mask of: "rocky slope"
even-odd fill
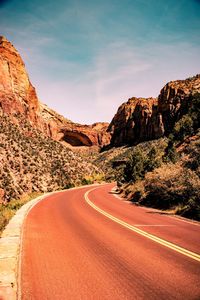
[[[187,112],[191,104],[190,98],[193,95],[200,92],[200,74],[196,75],[196,76],[183,80],[172,81],[166,84],[160,92],[158,99],[158,111],[162,117],[162,121],[164,125],[164,132],[167,134],[171,132],[173,128],[175,123]]]
[[[58,141],[63,141],[75,146],[102,146],[109,143],[110,139],[110,134],[106,131],[108,124],[104,123],[96,123],[92,125],[84,125],[76,124],[66,119],[62,116],[50,109],[39,101],[35,90],[30,81],[23,61],[19,54],[12,44],[4,37],[0,37],[0,109],[11,118],[15,124],[19,124],[21,119],[27,120],[32,126],[46,135]]]
[[[118,182],[119,190],[126,199],[135,203],[165,210],[169,210],[169,213],[176,213],[193,219],[200,220],[200,122],[200,93],[196,93],[198,86],[198,81],[199,75],[186,81],[187,84],[194,83],[194,93],[191,85],[189,91],[189,96],[185,93],[183,98],[184,104],[177,105],[171,101],[171,105],[170,109],[178,113],[172,118],[172,122],[166,124],[173,126],[169,128],[170,135],[159,139],[139,143],[131,147],[124,146],[122,147],[113,147],[106,151],[102,152],[96,160],[97,166],[101,165],[106,172],[107,178]],[[168,95],[165,99],[169,99]]]
[[[116,114],[110,124],[107,131],[112,134],[110,146],[133,145],[139,142],[159,138],[170,133],[174,125],[187,111],[190,104],[189,101],[191,95],[200,92],[200,74],[191,78],[184,80],[179,80],[170,82],[162,89],[158,98],[136,98],[134,97],[130,99],[125,103],[120,106]]]
[[[0,201],[8,201],[12,199],[19,199],[22,195],[34,192],[47,192],[62,189],[76,185],[80,185],[84,180],[85,176],[93,176],[100,172],[98,168],[88,162],[86,158],[82,159],[79,155],[75,153],[61,144],[48,137],[44,136],[39,130],[32,128],[29,122],[21,120],[20,125],[15,125],[9,117],[4,114],[0,114],[0,197]]]
[[[15,199],[19,199],[22,195],[29,194],[33,192],[46,192],[65,188],[83,183],[86,175],[92,177],[101,172],[97,167],[88,162],[87,158],[82,159],[78,154],[69,149],[66,145],[70,144],[73,146],[83,145],[88,146],[96,145],[98,147],[107,141],[105,136],[110,136],[106,133],[107,124],[103,123],[91,125],[82,125],[74,123],[53,111],[39,101],[35,90],[30,81],[23,62],[19,54],[12,44],[3,37],[0,37],[0,202]]]
[[[127,144],[131,145],[132,144],[151,139],[157,138],[163,135],[164,131],[163,125],[159,114],[158,113],[157,99],[153,98],[138,98],[132,97],[127,102],[122,104],[119,108],[116,114],[110,124],[108,130],[112,134],[111,143],[112,146],[119,146]]]
[[[19,114],[24,116],[24,118],[29,120],[33,124],[41,128],[44,126],[40,117],[40,107],[36,93],[34,88],[30,82],[27,73],[26,73],[24,64],[19,54],[12,44],[7,41],[4,37],[0,37],[0,107],[4,113],[10,115],[13,121],[17,122],[17,117]]]

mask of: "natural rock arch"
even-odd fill
[[[73,146],[92,146],[93,143],[92,142],[88,136],[80,132],[74,131],[64,131],[63,134],[63,136],[61,140],[66,142]]]

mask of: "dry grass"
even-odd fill
[[[173,212],[193,219],[200,220],[200,179],[196,172],[185,167],[180,163],[180,162],[175,164],[164,164],[160,167],[151,172],[147,173],[144,180],[137,181],[135,184],[127,184],[122,186],[121,190],[124,197],[134,202],[137,202],[143,205]]]
[[[87,175],[83,178],[82,183],[84,185],[96,183],[101,183],[105,181],[105,177],[104,173],[95,173],[91,175]]]
[[[137,202],[141,199],[145,197],[145,192],[144,181],[137,181],[136,183],[132,184],[128,184],[124,186],[123,187],[121,190],[122,194],[120,195],[125,198],[129,201],[132,201]]]
[[[89,162],[86,157],[82,158],[77,154],[68,149],[59,143],[45,136],[40,132],[34,129],[28,124],[21,122],[20,127],[12,123],[8,116],[0,116],[0,162],[1,166],[0,171],[0,187],[4,192],[4,196],[3,200],[9,201],[12,199],[20,199],[25,194],[29,194],[33,192],[49,192],[65,188],[76,185],[80,185],[84,176],[100,172],[100,169]]]
[[[9,202],[0,204],[0,235],[9,221],[14,215],[19,208],[29,201],[41,195],[40,193],[33,193],[31,194],[23,197],[19,200],[13,200]]]

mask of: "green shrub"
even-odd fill
[[[159,154],[159,150],[157,150],[153,145],[150,150],[146,153],[146,151],[142,151],[138,149],[134,149],[132,153],[127,161],[123,170],[123,178],[125,182],[136,182],[136,181],[144,178],[146,173],[153,170],[161,165],[161,158]]]
[[[153,145],[152,147],[148,153],[147,155],[147,159],[146,159],[144,167],[145,167],[145,173],[151,171],[152,171],[156,168],[158,168],[161,164],[161,159],[159,155],[159,150],[157,150]]]
[[[146,196],[141,201],[142,204],[153,207],[161,209],[167,209],[180,208],[175,211],[181,214],[188,215],[188,217],[190,213],[192,218],[198,219],[199,210],[200,206],[200,180],[196,173],[178,164],[172,164],[168,165],[165,165],[158,169],[148,174],[145,179],[145,184],[144,182]]]
[[[173,138],[169,138],[168,144],[165,150],[165,153],[163,157],[163,161],[165,162],[169,162],[176,163],[179,157],[178,153],[177,153],[175,145],[173,140],[171,139]]]
[[[174,140],[180,142],[181,142],[188,136],[192,135],[194,132],[193,124],[193,120],[191,116],[188,114],[186,114],[175,124],[173,132]]]
[[[193,121],[193,126],[194,130],[197,130],[200,126],[200,93],[197,93],[195,94],[190,97],[191,99],[191,106],[189,110],[189,114],[191,117]]]
[[[145,172],[145,167],[146,159],[143,154],[143,153],[137,150],[134,150],[132,154],[126,163],[126,164],[123,171],[123,177],[126,183],[127,182],[135,182],[140,179],[143,178],[144,178]]]
[[[64,189],[69,189],[75,187],[75,184],[70,182],[68,183],[64,186]]]
[[[167,146],[165,150],[165,154],[163,160],[166,162],[171,162],[175,163],[178,159],[178,155],[176,151],[176,145],[183,142],[186,138],[192,135],[196,134],[196,133],[200,126],[200,94],[196,93],[195,95],[191,95],[188,100],[189,106],[190,106],[188,110],[187,114],[183,115],[181,119],[175,123],[175,124],[174,128],[172,132],[169,136],[169,141]]]

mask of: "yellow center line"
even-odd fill
[[[164,246],[182,254],[195,260],[199,262],[200,262],[200,255],[181,247],[174,244],[158,237],[154,235],[148,233],[140,229],[121,220],[115,217],[103,210],[98,207],[92,202],[90,200],[88,196],[88,194],[92,191],[96,189],[97,188],[94,188],[86,192],[84,196],[87,203],[93,208],[100,213],[108,218],[124,227],[145,237]]]

